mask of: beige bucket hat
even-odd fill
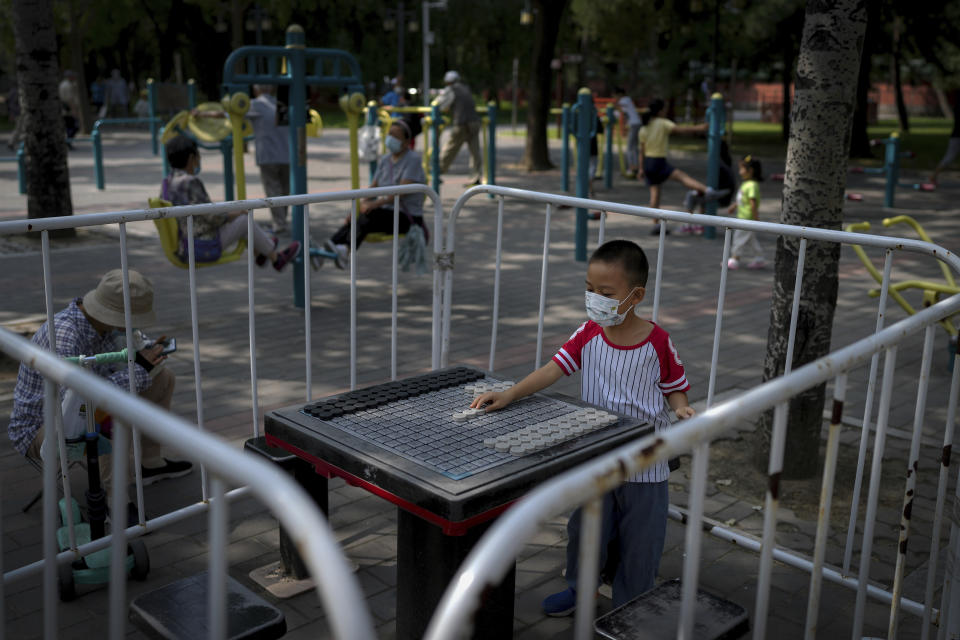
[[[84,310],[96,320],[110,326],[121,328],[125,326],[122,275],[121,269],[114,269],[103,275],[95,289],[87,292],[82,301]],[[153,286],[151,280],[134,270],[128,270],[129,279],[132,327],[145,327],[155,323],[156,317],[153,307]]]

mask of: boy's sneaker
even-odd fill
[[[763,269],[767,267],[767,262],[762,258],[757,258],[748,263],[747,268],[756,270],[759,269]]]
[[[729,270],[735,270],[740,268],[740,261],[736,258],[732,257],[727,260],[727,266]]]
[[[546,615],[554,617],[563,617],[568,616],[575,611],[576,605],[576,592],[568,587],[564,591],[553,594],[545,598],[542,603],[542,609]]]
[[[349,266],[349,254],[345,245],[335,245],[331,240],[327,239],[323,244],[323,248],[327,251],[336,254],[334,261],[337,268],[343,270]]]
[[[704,196],[705,200],[710,201],[719,199],[724,197],[730,193],[730,189],[715,189],[708,186],[705,191]]]
[[[150,468],[141,465],[143,485],[146,486],[165,479],[180,477],[188,474],[192,471],[193,465],[191,462],[182,460],[172,460],[164,458],[166,464],[161,467]]]
[[[273,266],[278,272],[283,270],[288,263],[293,260],[299,255],[301,249],[301,245],[299,241],[294,241],[279,253],[273,263]]]

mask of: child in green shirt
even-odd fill
[[[739,172],[742,182],[735,202],[729,206],[728,212],[732,214],[736,212],[738,219],[759,220],[758,213],[760,199],[759,182],[762,181],[762,166],[759,160],[747,155],[739,162]],[[752,258],[746,266],[750,269],[761,269],[767,266],[761,247],[754,231],[734,230],[732,254],[727,263],[728,269],[739,269],[741,257],[748,252]]]

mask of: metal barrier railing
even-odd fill
[[[408,194],[425,194],[433,202],[434,253],[442,257],[442,211],[438,195],[426,185],[411,184],[400,186],[175,207],[0,222],[0,236],[18,233],[39,232],[41,236],[41,251],[48,326],[53,326],[54,316],[50,238],[50,231],[61,229],[118,224],[125,316],[126,344],[134,344],[131,320],[128,270],[127,223],[165,218],[187,218],[189,288],[196,403],[196,424],[203,430],[204,418],[195,255],[193,239],[193,217],[234,211],[286,206],[342,202],[349,204],[349,211],[356,212],[359,198],[394,195],[394,228],[392,254],[391,336],[390,377],[395,380],[397,374],[398,296],[398,269],[399,247],[396,231],[399,225],[399,197]],[[247,216],[249,355],[253,436],[261,435],[255,332],[256,324],[254,274],[255,264],[252,238],[254,221],[252,215]],[[141,530],[152,530],[191,516],[210,499],[206,467],[201,467],[202,502],[145,521],[139,434],[134,427],[134,453],[136,496]],[[350,388],[357,384],[357,275],[356,226],[351,224],[350,297]],[[440,267],[435,264],[433,280],[433,305],[430,367],[439,367],[441,291]],[[304,308],[306,401],[311,401],[313,367],[311,329],[311,307],[308,303]],[[4,576],[7,581],[37,571],[39,566],[29,565]],[[305,269],[304,292],[306,300],[310,300],[311,284],[310,269]],[[60,437],[61,475],[67,477],[65,446]],[[309,238],[309,210],[305,207],[303,238]],[[71,546],[77,551],[72,522],[68,522]],[[96,542],[78,552],[87,553],[104,547]],[[51,350],[56,354],[55,331],[50,331]],[[129,350],[128,368],[133,369],[135,351]],[[64,490],[69,502],[69,482],[64,482]],[[132,394],[135,377],[131,370],[130,381]]]
[[[328,526],[311,497],[282,470],[252,455],[241,452],[220,439],[203,432],[183,420],[134,395],[123,392],[114,385],[63,360],[9,331],[0,330],[0,350],[41,373],[45,379],[44,423],[47,436],[43,444],[46,460],[52,460],[55,440],[48,435],[60,431],[56,413],[57,384],[74,390],[87,400],[109,411],[114,417],[113,441],[117,452],[127,451],[128,425],[136,424],[140,432],[163,444],[177,447],[211,473],[212,497],[192,508],[192,513],[210,509],[209,552],[209,590],[208,611],[211,639],[227,637],[226,566],[228,498],[251,494],[270,509],[288,530],[316,582],[316,588],[338,638],[375,638],[373,627],[359,584]],[[39,569],[43,572],[44,638],[58,637],[57,566],[102,548],[111,547],[109,637],[115,639],[126,637],[126,570],[127,540],[159,528],[163,523],[157,518],[145,526],[117,527],[111,534],[82,547],[57,553],[56,532],[56,465],[44,465],[43,528],[44,559],[34,565],[4,574],[4,588]],[[127,455],[113,455],[113,478],[126,478]],[[114,505],[126,505],[126,483],[114,482],[112,500]],[[226,492],[226,483],[242,488]]]
[[[925,404],[933,334],[937,321],[960,311],[960,294],[794,371],[748,391],[733,400],[709,408],[704,413],[603,456],[551,480],[522,499],[501,517],[475,546],[449,586],[426,634],[429,640],[457,638],[469,630],[485,589],[498,583],[527,543],[549,519],[575,506],[599,502],[604,493],[622,484],[634,473],[681,454],[694,452],[692,487],[700,488],[688,511],[683,572],[683,595],[677,638],[691,638],[694,623],[693,608],[698,580],[703,513],[703,489],[707,479],[704,458],[711,442],[734,428],[742,420],[774,407],[776,412],[775,434],[770,460],[783,457],[787,402],[798,393],[833,379],[835,407],[828,440],[820,510],[813,561],[806,567],[811,574],[806,631],[808,638],[816,633],[821,577],[859,589],[853,637],[862,637],[864,595],[883,596],[884,591],[867,583],[870,564],[870,530],[866,531],[860,575],[854,579],[823,568],[837,455],[837,448],[847,373],[885,352],[884,391],[877,427],[877,446],[871,478],[871,498],[867,511],[876,506],[873,488],[877,487],[898,346],[907,338],[925,330],[925,344],[917,402],[917,415],[922,415]],[[917,603],[902,597],[902,554],[898,560],[894,589],[883,598],[890,605],[889,638],[895,637],[901,608],[923,617],[924,630],[940,614],[941,630],[946,622],[942,612],[955,610],[944,606],[938,611],[932,604],[932,586],[945,498],[947,461],[943,463],[931,546],[925,602]],[[754,638],[765,638],[772,559],[790,560],[790,556],[774,546],[773,533],[777,518],[776,499],[768,491],[754,621]],[[581,575],[598,576],[597,538],[590,542],[585,534],[581,541]],[[577,604],[576,638],[592,638],[593,607]],[[951,438],[960,381],[960,366],[952,376],[945,439]],[[584,509],[584,531],[599,527],[600,509]],[[919,439],[919,424],[915,424],[909,463],[915,464]],[[901,524],[901,545],[904,549],[909,535],[909,510]],[[908,476],[905,491],[907,501],[912,498],[914,486]],[[956,524],[951,535],[951,551],[957,553]],[[947,587],[942,602],[958,596]]]
[[[491,338],[488,368],[494,370],[498,329],[504,206],[506,199],[545,204],[545,218],[538,320],[534,368],[539,368],[542,362],[544,321],[553,208],[559,206],[599,209],[604,212],[656,219],[661,222],[653,291],[652,321],[657,322],[660,311],[664,253],[667,249],[666,222],[678,222],[725,228],[725,236],[707,395],[707,407],[713,404],[716,387],[720,340],[727,284],[727,272],[733,231],[739,229],[786,237],[797,243],[797,262],[784,375],[790,374],[808,240],[876,247],[885,250],[885,263],[875,331],[882,331],[890,283],[893,251],[904,251],[932,256],[960,274],[960,258],[939,246],[922,241],[685,213],[499,187],[479,186],[466,191],[453,206],[446,227],[446,252],[455,254],[457,216],[471,198],[482,193],[498,196],[496,265],[494,271]],[[879,470],[884,444],[883,437],[877,437],[871,474],[859,577],[855,580],[845,577],[841,582],[858,589],[855,628],[862,629],[864,603],[867,592],[882,598],[894,597],[868,585],[871,546],[879,485]],[[860,450],[845,555],[852,553],[858,514],[859,498],[880,356],[877,349],[872,354],[860,443]],[[761,579],[758,595],[769,589],[769,572],[774,554],[773,536],[776,519],[776,498],[768,491],[763,543],[759,548],[761,555]],[[693,448],[693,470],[690,504],[695,523],[702,518],[708,448],[704,446]],[[769,473],[772,477],[782,470],[786,404],[776,405]],[[441,365],[446,367],[449,357],[453,273],[448,271],[445,275]],[[757,596],[758,639],[763,637],[767,603],[765,594]],[[889,393],[880,393],[881,407],[875,428],[880,434],[886,427]],[[885,363],[884,384],[891,384],[895,350]],[[692,597],[696,585],[696,573],[685,576],[685,588]],[[598,232],[598,245],[604,241],[606,218],[602,215]],[[944,437],[945,447],[952,441],[951,416]],[[730,530],[715,526],[712,534],[730,537]],[[906,608],[913,613],[922,614],[923,607],[912,602]],[[942,501],[947,486],[943,477],[939,488],[938,503]],[[951,298],[950,312],[941,316],[950,316],[960,302]],[[954,406],[957,388],[953,386],[950,407]],[[689,536],[690,527],[688,531],[688,550],[695,546]],[[844,576],[849,572],[849,563],[845,561]],[[563,503],[570,507],[585,501]],[[790,559],[780,552],[778,560]],[[807,563],[806,568],[810,571],[815,563]],[[929,370],[929,356],[923,365]],[[926,339],[932,342],[932,333]]]

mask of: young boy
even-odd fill
[[[653,423],[657,432],[670,427],[670,410],[681,420],[695,415],[685,394],[689,387],[676,349],[665,330],[638,315],[637,305],[643,300],[649,267],[643,250],[631,241],[615,240],[598,247],[589,260],[586,282],[586,310],[589,318],[560,349],[551,361],[506,391],[482,394],[471,404],[474,408],[485,406],[487,411],[498,410],[519,399],[548,387],[562,377],[582,369],[581,397],[584,401]],[[613,582],[614,606],[619,606],[653,587],[665,538],[668,501],[668,463],[662,462],[637,474],[604,497],[600,566],[604,568],[609,544],[619,554]],[[567,567],[566,578],[569,588],[544,599],[543,610],[551,616],[567,616],[575,609],[580,529],[580,509],[575,510],[568,523]]]

